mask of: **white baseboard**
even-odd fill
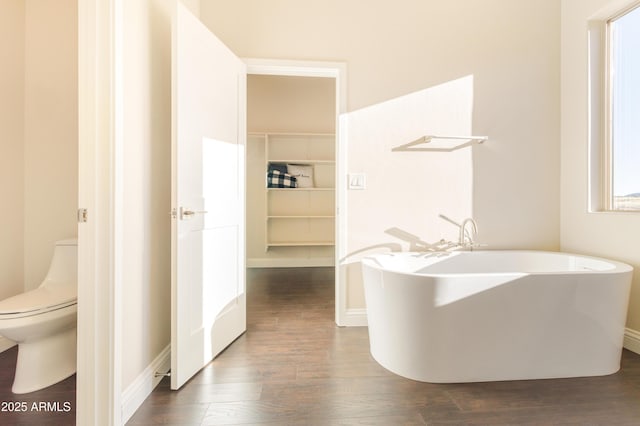
[[[640,354],[640,332],[626,327],[625,331],[624,342],[623,347],[637,354]]]
[[[335,259],[331,256],[326,258],[279,258],[275,259],[267,258],[248,258],[245,265],[249,268],[268,268],[291,267],[334,267],[335,263]]]
[[[342,322],[339,326],[351,327],[368,326],[366,308],[360,308],[356,309],[347,309],[342,318]]]
[[[16,343],[8,339],[3,336],[0,336],[0,353],[3,352],[16,345]]]
[[[123,392],[121,397],[122,405],[122,418],[123,424],[127,422],[159,383],[162,377],[155,377],[155,372],[169,372],[171,361],[170,357],[171,353],[169,344]]]

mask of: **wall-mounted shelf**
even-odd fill
[[[488,136],[462,136],[440,135],[425,135],[411,142],[399,146],[392,149],[393,152],[412,151],[422,152],[435,151],[448,152],[474,145],[483,143],[488,140]]]

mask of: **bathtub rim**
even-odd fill
[[[620,261],[594,256],[561,251],[518,249],[498,249],[494,250],[477,250],[429,251],[410,251],[379,253],[369,255],[361,259],[362,265],[386,272],[419,277],[454,277],[478,275],[482,276],[491,275],[512,275],[516,274],[531,275],[585,275],[602,274],[606,275],[615,274],[633,273],[634,269],[631,265]],[[541,254],[549,254],[561,256],[575,257],[602,262],[608,263],[614,266],[614,268],[603,270],[580,270],[564,271],[560,270],[538,271],[531,272],[523,271],[483,272],[455,272],[427,273],[385,267],[376,262],[375,258],[381,256],[398,255],[403,257],[416,255],[423,256],[431,255],[470,254],[474,253],[490,253],[494,254],[505,253],[515,253],[524,254],[528,253]]]

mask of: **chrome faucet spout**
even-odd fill
[[[466,218],[460,226],[459,245],[463,247],[468,245],[466,241],[468,238],[468,243],[469,247],[473,247],[474,242],[474,238],[477,234],[477,224],[473,218]],[[466,228],[469,223],[471,224],[471,233],[467,236],[466,232]]]

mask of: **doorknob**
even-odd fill
[[[183,220],[187,219],[197,214],[204,214],[209,213],[206,211],[198,211],[190,210],[186,208],[182,207],[180,207],[180,219]]]

